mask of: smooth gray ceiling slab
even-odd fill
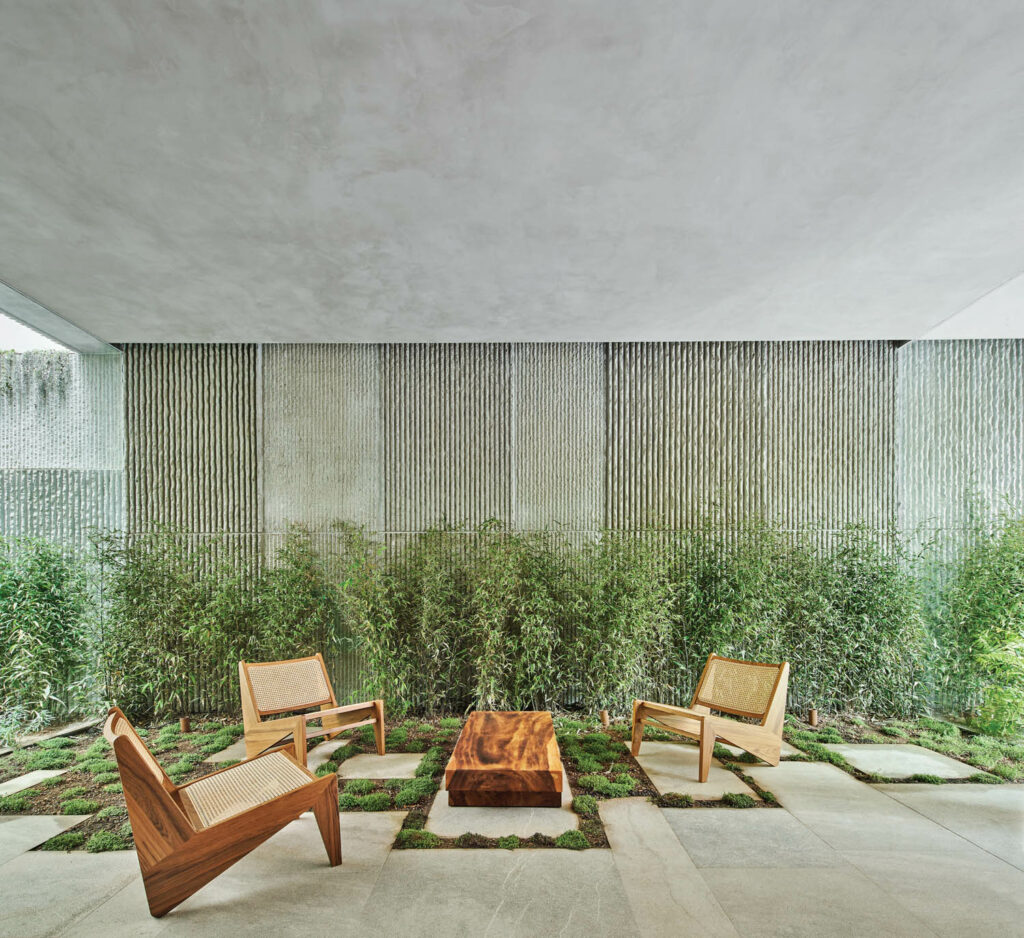
[[[0,17],[0,280],[105,341],[349,341],[904,338],[922,337],[1024,270],[1024,5],[1017,0],[902,0],[898,3],[804,0],[615,0],[498,2],[144,2],[3,0]]]

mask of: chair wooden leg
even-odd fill
[[[342,864],[342,853],[340,835],[340,825],[338,799],[338,784],[335,776],[329,786],[325,786],[322,796],[313,804],[313,810],[330,863],[332,867]]]
[[[374,725],[374,730],[377,753],[382,756],[385,754],[385,738],[384,711],[383,700],[374,700],[374,706],[376,717],[376,721]]]
[[[702,783],[706,782],[709,774],[710,764],[715,742],[715,734],[712,728],[705,723],[702,730],[699,746],[699,773],[698,780]]]
[[[633,704],[631,753],[634,757],[638,755],[642,741],[643,734],[642,701],[634,700]]]

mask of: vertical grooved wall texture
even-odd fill
[[[119,354],[84,355],[68,352],[0,352],[0,535],[43,537],[73,548],[85,548],[91,529],[119,529],[123,524],[124,447],[122,358]]]
[[[446,344],[442,345],[391,345],[384,347],[384,469],[386,530],[393,532],[420,531],[441,520],[456,524],[478,524],[492,517],[508,521],[512,515],[510,346],[503,344]]]
[[[259,532],[256,367],[255,345],[131,345],[126,347],[127,519],[129,531],[142,531],[154,524],[169,523],[195,534],[223,533],[252,536]]]
[[[968,523],[971,492],[978,496],[981,510],[1000,509],[1008,504],[1019,511],[1024,507],[1024,340],[975,340],[967,341],[921,341],[908,344],[899,350],[899,472],[905,490],[900,526],[922,544],[935,533],[961,531]],[[955,552],[958,537],[942,539]]]

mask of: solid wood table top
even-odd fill
[[[560,781],[562,768],[551,715],[548,711],[477,711],[469,714],[448,766],[448,772],[487,769],[513,769],[519,772],[534,772],[557,773]]]

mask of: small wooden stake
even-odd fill
[[[810,726],[815,727],[818,725],[818,713],[816,708],[810,708],[808,716],[808,722]]]
[[[610,719],[608,711],[603,708],[600,712],[600,719],[603,726],[608,727],[610,724]]]
[[[190,718],[186,716],[179,719],[179,726],[182,733],[188,733],[191,731]]]

